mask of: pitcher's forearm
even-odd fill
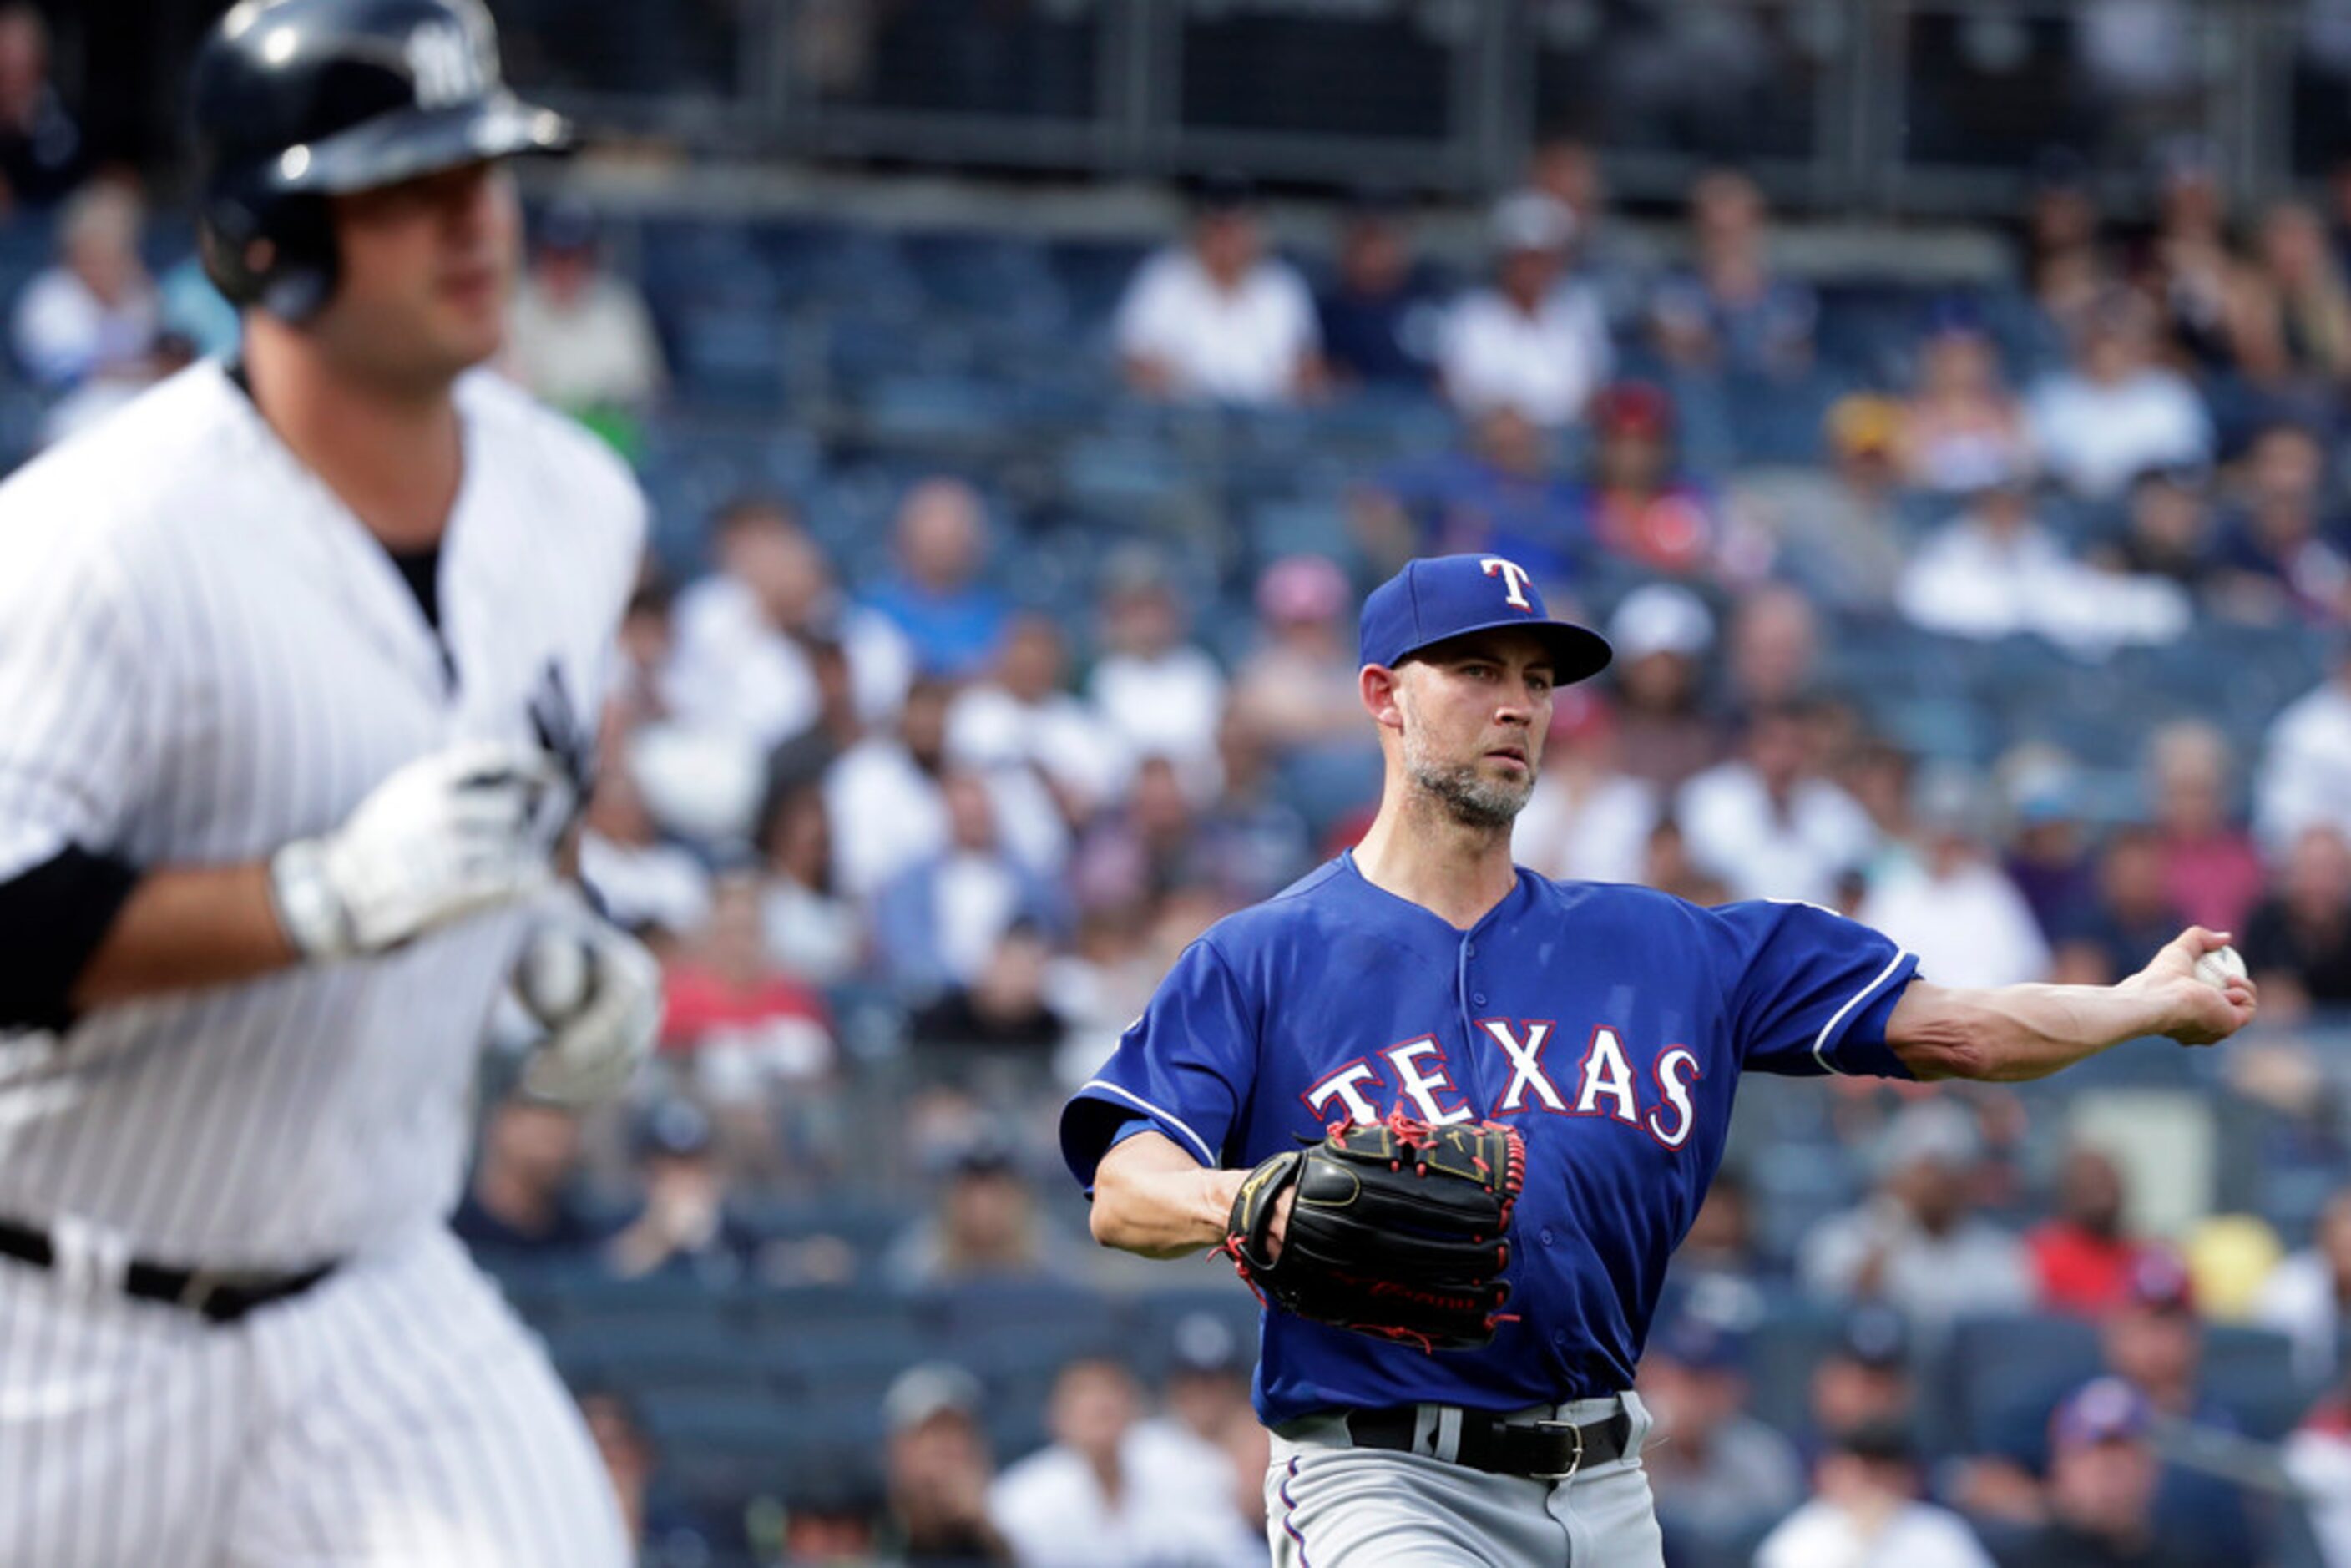
[[[1167,1151],[1186,1164],[1178,1167],[1154,1151],[1135,1148],[1148,1134],[1112,1149],[1097,1172],[1091,1220],[1092,1233],[1100,1244],[1153,1258],[1175,1258],[1220,1244],[1225,1239],[1233,1197],[1246,1172],[1203,1168],[1166,1145]]]
[[[1955,1077],[1991,1082],[2019,1082],[2045,1077],[2125,1041],[2156,1032],[2167,1019],[2163,1003],[2147,988],[2127,981],[2113,986],[2026,984],[1993,988],[1939,988],[1914,982],[1888,1020],[1887,1042],[1922,1081]]]

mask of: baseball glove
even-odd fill
[[[1224,1250],[1261,1301],[1304,1318],[1418,1345],[1425,1350],[1477,1348],[1490,1343],[1506,1299],[1507,1228],[1525,1176],[1524,1145],[1519,1131],[1494,1122],[1432,1127],[1397,1113],[1374,1125],[1334,1122],[1322,1141],[1263,1161],[1242,1183],[1231,1209]],[[1294,1186],[1297,1194],[1278,1257],[1268,1256],[1270,1225],[1281,1194]]]

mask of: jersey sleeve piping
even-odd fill
[[[1892,958],[1866,985],[1852,996],[1824,1024],[1813,1042],[1812,1053],[1823,1071],[1834,1075],[1845,1076],[1844,1070],[1836,1066],[1828,1055],[1841,1039],[1846,1026],[1856,1011],[1896,977],[1916,967],[1916,956],[1907,951],[1898,948]]]
[[[1096,1092],[1115,1097],[1132,1104],[1157,1123],[1181,1134],[1199,1155],[1201,1165],[1214,1168],[1218,1162],[1204,1139],[1181,1119],[1122,1086],[1097,1078],[1089,1081],[1078,1091],[1081,1095]]]

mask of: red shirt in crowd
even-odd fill
[[[2133,1266],[2143,1249],[2132,1240],[2098,1235],[2061,1218],[2043,1223],[2028,1233],[2025,1240],[2038,1278],[2043,1305],[2050,1309],[2086,1316],[2101,1316],[2130,1299]]]

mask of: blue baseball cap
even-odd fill
[[[1360,616],[1360,663],[1388,667],[1437,643],[1474,632],[1524,627],[1542,636],[1551,647],[1555,685],[1564,685],[1594,675],[1610,664],[1614,653],[1606,640],[1591,629],[1550,617],[1530,571],[1515,562],[1496,555],[1471,553],[1415,559],[1368,595]]]

